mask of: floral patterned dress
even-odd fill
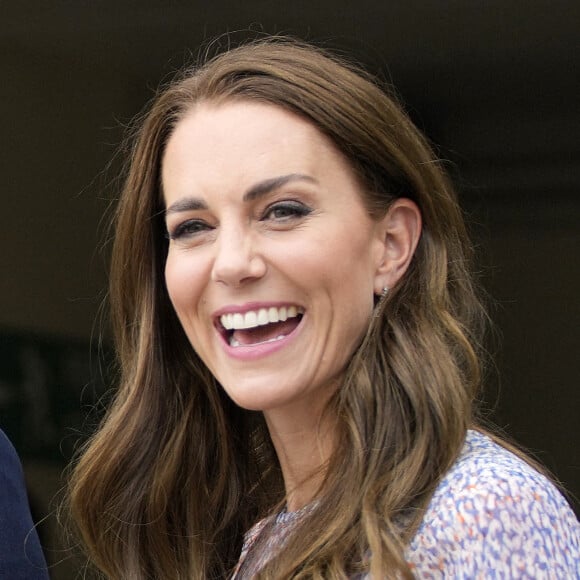
[[[564,498],[551,482],[521,459],[479,432],[469,431],[460,456],[436,489],[417,532],[406,550],[406,560],[417,579],[546,579],[569,580],[580,579],[580,524]],[[293,527],[305,513],[304,509],[297,512],[282,513],[259,522],[246,534],[240,559],[232,580],[251,579],[273,555],[282,548]],[[264,529],[269,535],[261,543],[259,554],[249,552]]]

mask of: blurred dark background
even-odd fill
[[[498,425],[546,464],[574,496],[580,494],[580,402],[577,388],[580,345],[579,256],[580,226],[580,3],[575,1],[499,0],[355,2],[323,0],[315,2],[225,1],[31,0],[0,3],[0,173],[2,250],[0,256],[0,426],[9,434],[21,454],[37,519],[54,512],[59,504],[53,498],[64,483],[61,473],[82,433],[87,433],[86,413],[107,388],[107,367],[98,351],[98,313],[106,285],[106,211],[117,190],[115,153],[126,125],[152,96],[155,89],[215,36],[245,29],[289,33],[349,52],[395,85],[411,116],[437,145],[440,156],[448,160],[478,248],[480,280],[493,299],[491,312],[502,339],[492,352],[497,369],[485,397],[485,405]],[[40,526],[55,580],[75,577],[80,569],[65,549],[52,516]]]

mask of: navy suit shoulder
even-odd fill
[[[14,448],[4,433],[0,429],[0,580],[45,580],[49,578],[44,557],[32,519],[29,506],[21,464]]]

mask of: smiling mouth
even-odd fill
[[[241,313],[228,313],[219,317],[219,324],[221,333],[228,345],[232,347],[253,346],[282,340],[296,329],[302,319],[304,311],[301,307],[289,306],[262,308]]]

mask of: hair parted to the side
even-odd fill
[[[368,566],[373,577],[412,577],[402,553],[438,481],[457,456],[473,418],[472,407],[480,382],[479,341],[484,316],[469,274],[470,247],[462,216],[442,166],[400,106],[362,70],[312,46],[288,39],[273,38],[250,43],[224,53],[184,73],[154,100],[136,135],[125,184],[118,207],[111,270],[110,302],[121,376],[118,392],[102,425],[84,449],[71,478],[70,509],[90,558],[107,577],[119,579],[205,579],[226,577],[238,559],[244,531],[283,502],[284,490],[279,466],[261,414],[241,410],[230,401],[192,349],[174,313],[164,285],[163,271],[167,248],[163,222],[160,165],[166,143],[180,119],[198,103],[249,100],[275,105],[305,118],[330,139],[360,177],[370,215],[381,216],[396,197],[407,197],[419,204],[424,229],[410,268],[398,285],[391,289],[349,366],[343,384],[327,409],[339,418],[339,444],[330,461],[317,505],[280,554],[264,568],[260,578],[343,578]]]

